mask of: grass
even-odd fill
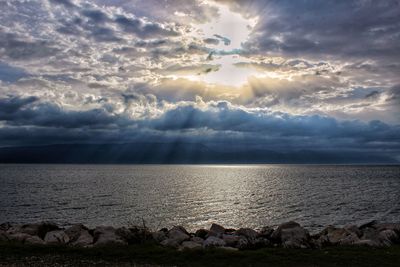
[[[29,246],[18,244],[0,243],[0,266],[87,266],[147,266],[143,264],[150,264],[166,266],[205,266],[209,267],[216,266],[339,266],[400,266],[400,246],[393,246],[389,248],[343,247],[335,247],[317,250],[299,249],[268,248],[249,251],[228,251],[221,249],[186,251],[178,251],[153,245],[147,245],[105,248],[91,248],[87,249],[63,247]]]

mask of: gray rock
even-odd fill
[[[222,238],[225,241],[226,245],[227,246],[232,247],[236,247],[240,238],[240,237],[236,235],[232,235],[224,234],[223,233]]]
[[[102,246],[123,245],[127,245],[127,242],[117,235],[116,232],[115,228],[108,226],[98,226],[94,231],[94,246]]]
[[[378,238],[379,232],[376,228],[368,227],[364,227],[362,231],[362,235],[360,239],[365,240],[377,240]]]
[[[180,248],[183,249],[200,249],[202,248],[202,244],[196,243],[198,242],[190,241],[186,241],[182,242],[182,243]]]
[[[363,233],[362,232],[356,225],[348,225],[343,228],[348,231],[356,234],[358,236],[356,237],[361,237]]]
[[[328,227],[327,230],[327,234],[328,242],[332,245],[351,245],[359,241],[360,239],[357,235],[356,233],[347,230],[343,228]]]
[[[268,238],[269,239],[274,231],[274,229],[272,227],[266,226],[264,227],[260,230],[259,235],[262,237]]]
[[[235,232],[237,236],[238,235],[243,236],[250,240],[255,240],[259,235],[260,234],[256,231],[250,228],[240,228]]]
[[[68,228],[64,231],[65,233],[69,238],[69,243],[71,246],[86,247],[92,245],[93,241],[93,236],[89,233],[89,229],[82,224],[77,224]]]
[[[174,240],[179,244],[180,244],[184,241],[188,241],[190,238],[190,237],[186,230],[185,231],[183,227],[178,227],[174,226],[168,233],[168,239],[170,239]]]
[[[387,230],[380,231],[378,235],[378,237],[379,243],[383,246],[391,246],[391,245],[399,243],[400,239],[399,240],[399,236],[394,230],[390,229],[385,229]]]
[[[219,238],[214,236],[209,236],[203,243],[203,247],[207,248],[212,247],[220,247],[225,246],[225,241]]]
[[[82,224],[75,224],[77,225],[73,225],[65,230],[65,233],[68,235],[70,242],[75,242],[80,236],[84,231],[88,231],[88,228],[86,227]]]
[[[237,248],[241,250],[247,249],[251,248],[251,244],[248,240],[248,239],[243,236],[240,236],[240,237],[236,245],[236,249]]]
[[[205,240],[199,237],[195,236],[193,237],[191,237],[190,241],[192,241],[202,245],[204,241]]]
[[[180,244],[178,241],[172,238],[167,238],[169,239],[166,239],[160,242],[160,245],[168,247],[178,248]]]
[[[145,227],[132,227],[128,229],[127,229],[123,227],[118,229],[117,230],[117,234],[119,235],[130,244],[135,244],[144,243],[151,240],[154,240],[153,235],[153,233],[149,231],[149,229]]]
[[[27,238],[31,237],[31,235],[24,233],[13,233],[9,234],[7,233],[9,241],[17,242],[22,243],[24,243]]]
[[[195,236],[199,237],[203,239],[204,239],[208,236],[210,231],[205,229],[200,229],[195,232]]]
[[[80,235],[77,240],[74,241],[69,244],[72,246],[83,247],[87,247],[92,245],[93,243],[94,238],[93,237],[87,230],[83,230],[80,234]]]
[[[400,223],[379,223],[381,224],[376,224],[375,227],[378,231],[388,230],[392,230],[396,232],[399,236],[400,234]]]
[[[295,227],[281,229],[280,235],[282,246],[286,248],[307,248],[311,247],[310,240],[310,236],[307,230],[299,226]]]
[[[153,239],[158,243],[159,243],[167,239],[167,233],[166,233],[163,231],[155,231],[157,232],[153,232],[152,235]]]
[[[9,231],[12,230],[10,231],[18,232],[40,237],[42,240],[48,232],[61,229],[54,223],[50,222],[40,222],[42,223],[27,224],[10,228]]]
[[[46,234],[44,240],[45,243],[49,245],[62,245],[67,244],[70,240],[67,234],[62,230],[54,230],[56,231],[51,231]]]
[[[272,239],[279,242],[281,239],[281,234],[282,230],[287,229],[298,227],[300,227],[300,223],[299,225],[298,223],[291,221],[284,223],[278,226],[278,227],[271,235],[271,239]]]
[[[223,226],[213,223],[210,228],[209,233],[208,235],[210,236],[214,236],[221,237],[219,236],[223,236],[221,235],[225,233],[225,228]]]

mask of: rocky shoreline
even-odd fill
[[[275,229],[267,226],[257,230],[249,228],[229,229],[215,223],[211,225],[210,229],[199,229],[193,233],[189,233],[183,226],[175,226],[170,229],[165,228],[152,232],[148,228],[139,226],[115,228],[111,226],[99,226],[91,229],[81,224],[73,225],[67,228],[61,228],[56,223],[46,222],[18,225],[7,223],[0,224],[0,242],[13,242],[31,245],[49,245],[79,247],[127,246],[134,244],[157,244],[161,246],[175,248],[179,250],[192,249],[221,248],[228,250],[238,250],[255,249],[267,247],[298,248],[306,248],[315,249],[333,246],[355,246],[386,247],[400,243],[400,223],[381,223],[374,221],[360,226],[350,225],[343,227],[328,226],[319,233],[313,235],[296,222],[291,221],[280,225]]]

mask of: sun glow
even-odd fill
[[[190,79],[199,80],[208,83],[225,85],[238,87],[246,83],[249,77],[259,75],[259,71],[253,68],[244,67],[240,67],[236,64],[249,61],[240,55],[243,43],[249,39],[252,31],[259,18],[246,19],[241,15],[230,10],[228,6],[212,2],[204,1],[205,4],[216,6],[219,16],[215,18],[210,22],[198,25],[193,25],[197,30],[195,35],[204,39],[209,38],[218,40],[218,44],[214,45],[209,45],[210,53],[207,58],[208,64],[212,64],[219,67],[216,69],[196,76],[184,77]]]

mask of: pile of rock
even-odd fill
[[[7,241],[38,245],[61,245],[85,247],[92,247],[118,245],[140,244],[152,242],[164,246],[179,249],[190,249],[213,248],[217,247],[232,250],[254,249],[273,246],[280,246],[286,248],[320,248],[329,246],[358,245],[378,247],[390,246],[394,244],[400,244],[400,223],[383,223],[373,222],[359,226],[352,225],[341,228],[329,226],[319,233],[312,235],[305,229],[295,222],[288,222],[280,225],[275,229],[268,227],[264,227],[258,231],[250,228],[228,229],[213,223],[210,229],[200,229],[193,233],[189,233],[183,226],[175,226],[170,229],[164,228],[158,231],[152,232],[143,227],[119,228],[108,226],[101,226],[91,229],[79,224],[63,229],[53,223],[43,222],[34,224],[16,225],[5,223],[0,225],[0,241]]]

